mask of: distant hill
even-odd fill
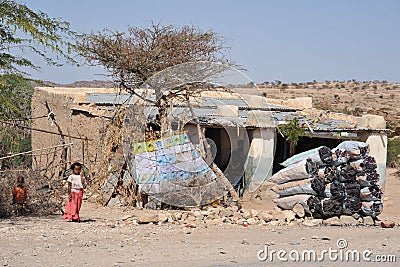
[[[388,123],[389,128],[399,131],[400,123],[400,106],[399,102],[400,96],[400,83],[390,83],[386,81],[361,81],[351,80],[349,81],[336,81],[293,83],[283,83],[279,81],[271,82],[267,82],[257,85],[266,97],[273,98],[284,99],[298,97],[312,97],[315,108],[327,109],[338,112],[359,116],[366,113],[380,115],[384,116]]]
[[[64,84],[59,86],[75,88],[77,87],[96,88],[107,88],[114,87],[114,83],[110,81],[98,80],[94,80],[90,81],[77,81],[73,83],[69,84]]]
[[[34,83],[34,86],[40,86],[59,87],[79,88],[107,88],[114,87],[114,83],[110,81],[100,80],[93,80],[91,81],[78,81],[68,84],[61,84],[48,81],[46,81],[39,83]]]

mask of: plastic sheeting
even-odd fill
[[[332,150],[325,146],[320,146],[320,147],[313,149],[297,154],[293,156],[281,163],[282,166],[286,167],[290,165],[292,165],[304,160],[309,159],[318,164],[319,165],[323,165],[330,164],[332,160]]]
[[[321,164],[321,147],[293,156],[288,162],[294,162],[298,159],[302,159],[302,161],[291,164],[273,176],[270,181],[279,184],[271,189],[281,196],[273,201],[280,207],[284,209],[290,209],[297,203],[306,202],[307,209],[313,214],[317,214],[325,218],[342,214],[349,214],[358,213],[363,216],[368,216],[375,217],[381,213],[383,207],[381,199],[382,193],[379,183],[379,175],[376,170],[378,165],[373,157],[368,156],[369,147],[366,143],[354,141],[345,141],[332,150],[332,159],[330,163]],[[324,148],[324,152],[328,151]]]
[[[296,180],[300,180],[304,179],[309,178],[309,173],[307,172],[306,165],[306,160],[301,160],[303,161],[298,162],[283,169],[278,172],[272,176],[269,180],[269,181],[274,183],[281,184],[288,182],[290,182]]]
[[[190,142],[188,135],[183,133],[166,138],[134,144],[135,161],[137,182],[141,185],[146,184],[146,186],[141,186],[142,189],[147,192],[156,193],[160,192],[160,183],[163,182],[170,181],[187,180],[206,173],[213,174],[210,168],[200,156],[199,152],[195,149],[194,145]]]
[[[296,195],[278,198],[273,200],[273,202],[277,204],[277,206],[278,206],[283,209],[293,209],[293,208],[296,204],[300,204],[308,211],[307,201],[311,196],[312,195],[303,194],[305,195]]]

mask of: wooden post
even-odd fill
[[[85,164],[85,143],[83,139],[82,142],[82,164]]]

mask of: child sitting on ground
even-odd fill
[[[23,213],[24,209],[24,204],[27,198],[28,192],[27,188],[24,185],[24,178],[21,176],[20,175],[17,179],[17,186],[15,186],[12,192],[13,196],[13,203],[17,205],[16,211],[15,211],[17,215],[19,215]]]

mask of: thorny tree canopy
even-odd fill
[[[39,67],[33,63],[30,59],[24,56],[25,52],[29,51],[41,57],[50,65],[60,65],[60,57],[66,59],[66,61],[76,63],[70,55],[74,49],[74,45],[68,40],[76,35],[70,28],[69,23],[57,18],[52,18],[42,11],[35,12],[28,7],[13,0],[0,0],[0,69],[1,73],[17,72],[21,72],[20,68],[23,67],[38,69]],[[48,55],[50,51],[53,53],[54,57]]]
[[[71,63],[76,63],[70,56],[75,47],[72,43],[68,41],[70,37],[76,36],[74,32],[70,30],[69,23],[57,18],[51,18],[45,13],[40,11],[36,12],[32,10],[24,4],[20,4],[13,0],[0,0],[0,99],[2,105],[0,109],[0,119],[5,120],[16,119],[20,120],[28,117],[27,113],[32,86],[28,86],[29,81],[25,80],[24,73],[20,68],[29,67],[38,70],[39,66],[35,65],[31,60],[24,56],[26,51],[30,51],[37,55],[43,57],[48,64],[56,65],[60,65],[60,56]]]
[[[140,86],[154,74],[170,67],[189,62],[202,61],[219,62],[230,63],[223,53],[228,49],[224,46],[224,40],[216,33],[212,31],[207,31],[191,26],[176,27],[171,25],[165,26],[153,23],[149,28],[128,27],[128,33],[105,30],[101,32],[84,35],[79,45],[81,53],[91,64],[98,64],[104,66],[118,85],[122,88],[134,92],[134,89]]]
[[[41,56],[49,65],[61,65],[61,59],[71,63],[76,63],[71,56],[75,46],[69,40],[76,35],[70,30],[69,23],[65,22],[58,18],[52,18],[42,11],[35,12],[28,7],[13,0],[0,0],[0,110],[0,156],[10,153],[20,152],[30,148],[30,140],[29,131],[22,130],[16,125],[25,125],[30,123],[30,102],[33,91],[33,87],[30,80],[25,77],[24,69],[40,69],[37,65],[26,56],[28,51],[32,55]],[[4,160],[0,164],[0,169],[4,167]],[[10,126],[10,122],[14,123],[15,125]]]
[[[10,122],[17,124],[27,124],[31,109],[30,104],[33,88],[31,82],[20,75],[14,74],[4,74],[0,76],[0,122],[4,120]],[[25,151],[30,149],[30,137],[29,132],[20,128],[0,123],[0,157],[7,155],[8,153]],[[0,161],[0,169],[8,168],[14,166],[29,165],[29,159],[27,162],[25,158],[14,158],[6,161],[4,160]]]

